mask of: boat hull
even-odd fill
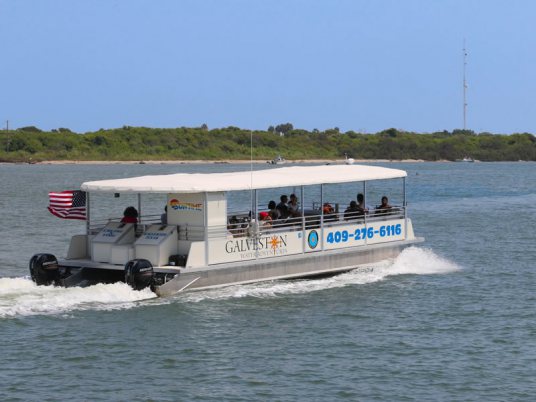
[[[187,290],[213,288],[233,284],[243,284],[269,280],[299,278],[348,271],[369,264],[396,257],[404,248],[425,241],[421,238],[416,238],[411,240],[385,243],[360,247],[290,256],[273,260],[257,260],[252,262],[237,264],[223,264],[206,268],[192,269],[185,269],[173,279],[155,288],[155,293],[161,296],[167,296]]]
[[[425,240],[421,238],[414,238],[410,240],[389,242],[364,246],[287,256],[274,259],[260,259],[251,261],[220,264],[196,268],[155,267],[152,289],[158,296],[168,296],[185,291],[205,289],[237,284],[244,284],[270,280],[300,278],[344,272],[366,265],[378,262],[398,256],[403,249]],[[94,263],[90,267],[72,260],[60,260],[56,280],[47,284],[66,287],[85,287],[101,283],[108,283],[125,282],[125,271],[123,267]]]

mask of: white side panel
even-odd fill
[[[404,219],[393,219],[395,220],[376,221],[365,224],[351,224],[325,228],[323,233],[324,249],[327,250],[381,243],[395,241],[404,239],[405,229],[405,223]],[[322,245],[320,244],[313,248],[314,242],[311,242],[311,236],[309,233],[306,244],[308,251],[317,251]],[[319,229],[316,230],[320,238],[321,233]]]
[[[393,219],[391,220],[381,221],[377,222],[373,222],[367,225],[367,244],[373,244],[404,240],[405,232],[405,219]],[[370,237],[371,233],[373,234],[372,238]]]
[[[189,253],[191,246],[192,241],[182,240],[181,239],[178,243],[178,247],[177,252],[179,254],[187,255]]]
[[[407,221],[407,225],[406,229],[407,233],[407,239],[410,240],[415,238],[415,237],[414,233],[411,219],[408,218]]]
[[[207,215],[208,219],[207,226],[223,226],[227,225],[227,220],[226,216],[227,212],[227,206],[226,197],[225,193],[221,192],[215,193],[207,193]]]
[[[81,259],[87,257],[87,235],[74,235],[71,239],[69,247],[67,254],[67,259]]]
[[[197,242],[191,242],[190,249],[188,253],[188,258],[186,264],[186,268],[206,266],[205,257],[205,243],[201,241]]]
[[[168,194],[167,209],[167,221],[169,225],[183,225],[204,226],[204,211],[205,207],[204,202],[203,193],[195,193],[191,194]]]
[[[303,244],[301,231],[274,232],[261,233],[258,237],[242,237],[211,240],[209,244],[209,264],[215,264],[239,261],[268,258],[302,253],[302,246]]]

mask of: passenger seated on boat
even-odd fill
[[[287,206],[288,199],[287,195],[281,195],[280,200],[280,202],[276,207],[279,212],[280,216],[280,219],[287,219],[290,215],[290,213],[288,205]]]
[[[138,223],[138,211],[133,206],[129,206],[124,210],[123,217],[121,220],[122,223],[134,223],[134,224]]]
[[[324,203],[323,205],[322,212],[323,210],[324,220],[325,222],[330,221],[336,221],[337,219],[337,215],[332,205],[328,203]]]
[[[384,195],[381,199],[381,205],[376,207],[375,215],[387,215],[391,213],[392,206],[388,203],[388,197]]]
[[[364,200],[364,196],[362,193],[358,193],[357,196],[357,207],[358,209],[361,213],[361,215],[364,215],[369,213],[370,207],[366,205],[365,204]]]
[[[290,196],[290,200],[288,204],[288,209],[291,217],[298,217],[301,215],[299,211],[298,200],[297,196],[293,193]]]
[[[260,226],[265,229],[272,228],[272,219],[269,213],[267,212],[260,212],[259,215],[259,220],[261,224]]]
[[[301,211],[300,210],[298,204],[298,199],[296,195],[295,194],[291,194],[290,196],[290,200],[288,204],[289,216],[286,221],[286,224],[290,226],[301,225],[302,221]]]
[[[357,202],[352,200],[347,208],[344,213],[344,219],[347,221],[351,220],[355,220],[364,215],[362,210],[358,208],[358,206]]]
[[[280,213],[278,209],[277,210],[275,201],[271,200],[268,205],[269,212],[268,213],[270,216],[272,220],[276,220],[280,218]]]

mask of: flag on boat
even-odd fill
[[[86,220],[86,192],[78,190],[67,190],[69,191],[55,192],[49,192],[49,205],[48,210],[54,215],[60,218],[67,219],[73,219]]]

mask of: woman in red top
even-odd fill
[[[132,206],[130,206],[126,208],[124,212],[124,216],[121,220],[122,223],[137,223],[138,221],[138,211]]]

